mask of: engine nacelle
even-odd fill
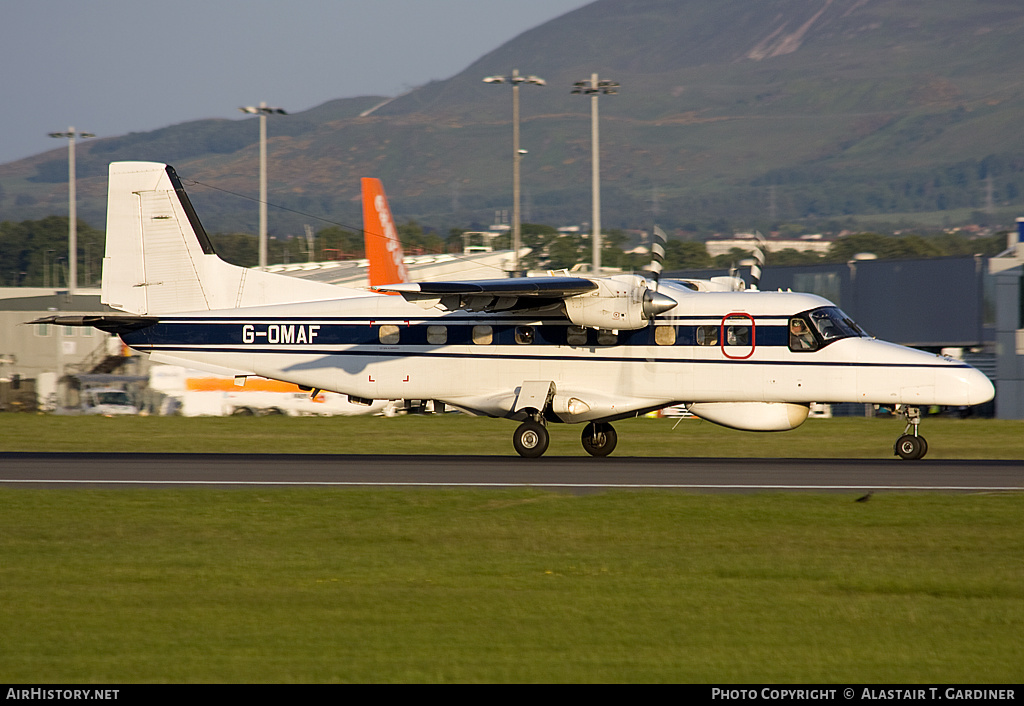
[[[797,428],[805,421],[809,413],[809,405],[803,404],[767,402],[711,402],[691,404],[688,409],[691,413],[700,418],[733,429],[751,431],[784,431]]]
[[[629,330],[643,328],[651,318],[675,306],[677,302],[668,296],[649,290],[645,278],[635,275],[621,275],[593,280],[599,287],[588,293],[567,298],[565,304],[567,316],[577,326],[609,330]]]

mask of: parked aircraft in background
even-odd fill
[[[365,252],[368,262],[368,279],[371,287],[410,281],[404,261],[404,255],[396,227],[380,180],[375,178],[362,178],[361,182]]]
[[[302,391],[295,384],[253,376],[240,381],[231,376],[214,374],[173,365],[154,365],[150,370],[149,388],[165,396],[160,406],[160,414],[179,414],[186,417],[201,416],[265,416],[276,415],[299,416],[349,416],[374,414],[393,415],[397,410],[391,401],[379,401],[370,406],[352,403],[345,395],[323,391],[315,395]]]
[[[232,266],[217,257],[172,167],[157,163],[122,162],[110,164],[107,237],[102,300],[125,315],[46,318],[60,324],[92,325],[118,334],[126,344],[158,361],[242,377],[254,375],[347,394],[353,400],[436,400],[474,414],[518,420],[512,443],[520,456],[539,457],[548,447],[547,423],[583,423],[582,444],[588,453],[601,457],[614,450],[617,435],[610,422],[683,402],[700,418],[737,429],[763,431],[791,430],[805,421],[811,402],[856,402],[900,406],[909,422],[894,451],[905,459],[922,458],[928,447],[918,430],[922,405],[978,405],[993,398],[993,385],[983,374],[963,362],[872,339],[831,302],[810,293],[735,291],[735,280],[659,281],[638,275],[524,278],[455,282],[387,283],[377,287],[393,297]]]

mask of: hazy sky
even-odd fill
[[[207,118],[243,118],[237,107],[265,102],[295,113],[337,98],[367,95],[392,95],[436,79],[447,79],[480,57],[523,32],[590,2],[581,0],[0,0],[0,129],[0,164],[67,145],[47,136],[49,132],[66,131],[69,126],[104,137],[151,130],[186,121]]]

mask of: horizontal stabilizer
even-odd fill
[[[32,324],[48,324],[78,327],[93,327],[111,333],[119,334],[139,330],[154,325],[159,320],[155,317],[112,315],[84,315],[62,316],[55,315],[41,318],[25,323]]]

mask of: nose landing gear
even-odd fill
[[[900,411],[908,422],[903,434],[897,440],[894,446],[894,454],[905,460],[919,460],[927,454],[928,444],[924,437],[919,435],[918,428],[920,421],[920,411],[918,407],[904,406]]]
[[[591,456],[600,457],[609,455],[614,449],[617,443],[617,435],[611,424],[598,422],[590,422],[583,430],[581,437],[583,447]]]

